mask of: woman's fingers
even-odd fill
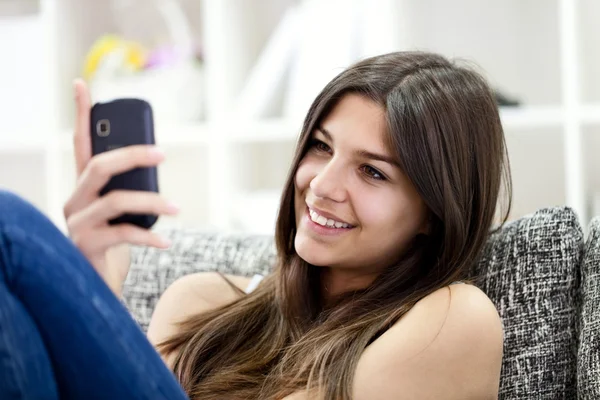
[[[76,165],[77,171],[77,177],[79,177],[85,168],[91,158],[91,154],[90,119],[91,100],[87,86],[84,81],[77,78],[74,82],[74,86],[76,109],[76,117],[74,135],[73,139]]]
[[[96,155],[91,159],[83,172],[81,179],[86,181],[89,185],[88,190],[98,193],[110,179],[111,177],[134,169],[140,167],[152,167],[157,165],[164,160],[164,152],[153,145],[133,145],[109,151]]]
[[[75,231],[89,227],[93,227],[106,224],[110,220],[126,213],[135,214],[168,215],[174,215],[178,213],[179,209],[176,205],[168,201],[157,193],[144,191],[136,191],[116,190],[110,192],[103,196],[96,199],[88,206],[70,217],[67,221],[70,231]]]
[[[164,154],[157,147],[150,145],[133,145],[105,152],[94,156],[88,163],[80,177],[76,189],[64,208],[64,214],[67,219],[73,214],[86,207],[98,196],[101,189],[108,183],[112,176],[140,167],[152,167],[157,165],[164,160]]]
[[[120,224],[113,226],[106,226],[102,228],[88,229],[78,233],[71,238],[77,247],[85,254],[92,258],[94,254],[104,254],[111,247],[124,243],[140,246],[147,246],[165,249],[169,247],[170,243],[167,239],[152,231],[129,224]]]

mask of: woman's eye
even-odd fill
[[[313,139],[311,142],[311,146],[310,147],[320,152],[324,152],[329,153],[331,152],[331,148],[325,143],[322,141],[317,139]]]
[[[362,167],[362,168],[365,174],[371,178],[378,180],[384,180],[386,179],[384,175],[376,169],[368,165],[366,165]]]

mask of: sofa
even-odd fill
[[[487,294],[497,307],[502,320],[505,339],[499,399],[600,399],[600,346],[596,340],[600,327],[600,217],[589,222],[586,236],[575,213],[569,207],[554,207],[543,209],[508,223],[489,238],[480,261],[471,269],[475,284]],[[276,260],[273,237],[257,235],[209,232],[199,229],[163,229],[161,233],[174,241],[169,250],[139,247],[132,247],[132,266],[124,286],[123,300],[140,326],[146,330],[159,295],[177,278],[194,272],[211,271],[248,276],[258,273],[269,274]]]

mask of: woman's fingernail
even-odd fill
[[[165,237],[161,237],[160,239],[161,247],[165,248],[169,248],[172,244],[172,241],[169,239]]]
[[[163,150],[157,147],[153,147],[149,149],[149,153],[151,157],[162,158],[166,155],[165,154]]]
[[[174,214],[179,212],[180,210],[180,208],[176,203],[170,202],[167,205],[167,212],[171,214]]]

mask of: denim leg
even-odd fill
[[[35,324],[21,303],[9,292],[4,284],[0,282],[0,399],[7,400],[25,399],[30,400],[58,400],[58,393],[50,360],[43,342]]]
[[[0,191],[0,281],[29,314],[43,341],[51,362],[56,384],[61,399],[181,399],[187,398],[171,371],[166,366],[135,321],[78,249],[47,218],[31,205],[15,195],[5,191]]]

